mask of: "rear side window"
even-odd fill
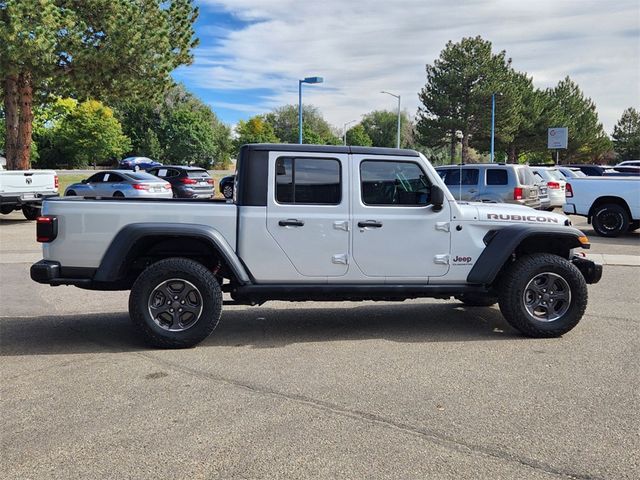
[[[430,183],[419,165],[411,162],[387,161],[363,161],[360,166],[362,202],[367,205],[401,205],[414,206],[427,205],[430,200]]]
[[[536,181],[531,171],[528,167],[517,168],[518,179],[520,184],[525,185],[535,185]]]
[[[508,185],[508,172],[504,169],[487,169],[486,174],[486,181],[487,185]]]
[[[276,200],[280,203],[338,205],[341,201],[341,171],[340,162],[335,159],[311,158],[279,157],[276,162]]]
[[[452,168],[446,170],[443,179],[446,185],[478,185],[479,169],[459,169]]]

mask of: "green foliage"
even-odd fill
[[[340,139],[333,131],[331,127],[316,107],[309,105],[303,105],[303,142],[307,144],[322,144],[337,145],[341,143]],[[272,126],[276,137],[285,143],[298,143],[298,105],[287,105],[278,108],[271,112],[264,115],[264,120]]]
[[[365,132],[370,139],[373,147],[388,147],[395,148],[397,144],[397,112],[382,110],[375,110],[364,115],[361,124]],[[406,112],[401,112],[401,143],[401,148],[411,147],[413,143],[413,126]]]
[[[110,159],[115,160],[130,148],[130,141],[122,132],[121,126],[110,108],[95,100],[89,100],[81,103],[60,121],[52,130],[55,135],[53,142],[62,152],[68,164],[74,167],[80,167],[101,162]]]
[[[614,128],[613,135],[613,145],[619,161],[640,159],[640,114],[634,107],[629,107],[623,113]]]
[[[237,148],[245,144],[256,143],[279,143],[279,140],[275,133],[272,125],[266,122],[262,116],[258,115],[253,117],[246,121],[239,121],[236,127],[237,138],[235,143]]]
[[[346,133],[346,141],[347,145],[362,146],[372,146],[373,144],[372,140],[367,133],[363,125],[362,124],[358,124],[350,128]]]
[[[569,136],[568,149],[560,151],[560,158],[562,163],[571,162],[585,162],[596,161],[602,158],[612,147],[611,141],[605,132],[602,125],[599,121],[595,105],[591,99],[584,96],[578,85],[567,77],[554,88],[547,91],[548,102],[547,111],[547,118],[550,127],[568,127]]]

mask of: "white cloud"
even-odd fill
[[[304,101],[318,106],[329,121],[338,126],[372,109],[395,109],[395,99],[380,94],[380,89],[402,94],[403,107],[413,115],[418,107],[417,93],[425,82],[425,64],[433,62],[448,40],[458,41],[461,37],[479,35],[493,42],[495,50],[506,50],[516,68],[529,73],[538,87],[552,86],[567,75],[571,76],[596,103],[601,120],[609,132],[626,106],[640,105],[640,8],[637,0],[620,0],[616,2],[543,0],[530,1],[510,0],[485,1],[417,0],[382,1],[378,0],[309,2],[298,0],[203,0],[207,4],[222,8],[241,19],[254,22],[239,30],[215,30],[220,42],[216,47],[196,50],[196,64],[182,73],[201,88],[235,91],[260,88],[272,91],[257,105],[238,106],[241,111],[259,113],[281,104],[297,102],[297,79],[312,75],[324,76],[325,84],[305,87]]]

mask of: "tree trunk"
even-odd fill
[[[518,163],[518,153],[515,145],[511,144],[509,147],[508,156],[508,163],[514,164]]]
[[[455,134],[455,130],[451,130],[451,134],[450,155],[450,163],[451,165],[455,164],[456,147],[457,143],[457,138]]]
[[[18,88],[20,100],[20,107],[18,133],[17,158],[17,169],[24,170],[30,168],[30,157],[32,137],[32,133],[33,113],[32,109],[33,99],[33,89],[32,80],[30,72],[24,72],[19,76]]]
[[[463,132],[462,145],[462,163],[468,163],[469,157],[469,134],[465,132]]]
[[[8,170],[13,170],[18,169],[18,136],[19,114],[19,102],[18,79],[15,75],[10,75],[5,78],[4,83],[5,98],[4,99],[5,125],[5,152],[7,164],[6,166]]]

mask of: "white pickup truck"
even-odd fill
[[[16,210],[22,210],[24,216],[29,220],[35,220],[40,213],[41,202],[45,199],[58,196],[58,177],[55,171],[51,170],[5,170],[0,163],[0,213],[4,214],[8,214]]]
[[[634,231],[640,228],[640,177],[587,177],[567,179],[566,193],[566,202],[563,208],[565,213],[587,217],[588,222],[592,224],[595,232],[599,235],[607,237],[615,237],[628,231]]]
[[[456,298],[469,306],[488,306],[498,303],[506,321],[529,337],[562,336],[580,321],[587,304],[587,283],[598,283],[603,268],[579,254],[579,249],[589,247],[588,239],[562,215],[516,205],[457,202],[424,156],[412,150],[334,146],[254,144],[242,147],[238,159],[233,202],[198,199],[128,199],[67,197],[46,201],[37,224],[37,239],[43,243],[44,259],[31,266],[32,280],[51,285],[74,285],[81,288],[103,290],[130,290],[129,311],[135,327],[151,345],[173,348],[193,346],[208,336],[218,324],[222,307],[222,292],[228,292],[235,303],[255,305],[270,300],[302,301],[307,300],[400,300],[419,297]]]

